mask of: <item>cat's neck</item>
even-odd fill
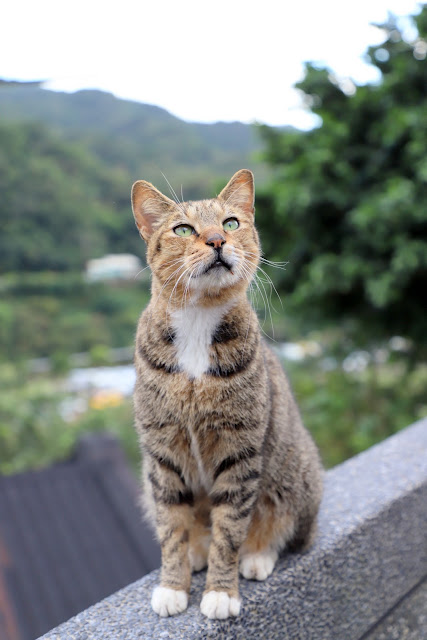
[[[173,343],[176,349],[176,357],[180,369],[188,374],[192,378],[198,378],[209,370],[211,363],[211,346],[221,332],[221,328],[229,327],[231,323],[235,332],[241,324],[242,335],[247,334],[249,318],[252,309],[245,295],[234,298],[229,298],[220,303],[208,305],[204,298],[200,301],[195,298],[179,306],[169,304],[161,298],[156,306],[153,298],[151,311],[155,314],[164,330],[173,337]]]
[[[177,358],[181,369],[185,371],[193,378],[198,378],[210,368],[210,348],[214,335],[235,302],[230,300],[227,304],[216,306],[210,308],[197,305],[188,305],[182,309],[177,309],[171,313],[171,325],[175,335],[174,341],[177,352]]]

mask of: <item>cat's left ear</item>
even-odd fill
[[[142,238],[147,242],[157,227],[159,227],[167,213],[176,206],[174,202],[168,198],[147,181],[139,180],[133,184],[131,197],[133,213],[136,225]]]
[[[242,169],[235,174],[221,192],[218,197],[223,200],[231,206],[239,209],[248,214],[254,215],[254,199],[255,195],[254,180],[253,174],[250,170]]]

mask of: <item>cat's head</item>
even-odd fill
[[[182,202],[175,202],[164,195],[151,184],[142,180],[135,183],[132,189],[132,205],[135,221],[141,236],[147,244],[147,259],[155,279],[165,294],[180,297],[214,297],[237,294],[246,289],[256,270],[260,254],[258,235],[254,226],[254,182],[252,172],[244,169],[236,173],[217,197],[209,200]]]

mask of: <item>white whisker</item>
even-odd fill
[[[184,267],[185,267],[185,262],[178,267],[178,268],[174,270],[172,274],[168,277],[161,288],[159,293],[154,303],[154,306],[156,306],[158,302],[163,291],[167,285],[174,276],[179,273],[180,270]]]
[[[175,191],[167,178],[163,172],[161,172],[163,177],[167,183],[172,195],[173,199],[182,212],[185,213],[185,210],[178,198],[178,197]]]
[[[277,262],[268,260],[265,258],[261,256],[259,256],[255,253],[247,251],[245,251],[245,254],[248,255],[253,256],[259,259],[259,261],[269,266],[283,270],[287,270],[286,269],[285,267],[289,264],[289,261]]]
[[[189,265],[179,277],[176,282],[169,297],[169,298],[166,310],[166,316],[168,316],[169,312],[169,307],[171,302],[175,291],[176,290],[179,283],[182,278],[191,268]]]
[[[272,307],[275,312],[277,312],[271,300],[272,291],[273,289],[278,298],[282,308],[283,310],[283,304],[279,294],[272,280],[268,274],[261,268],[263,267],[258,266],[257,269],[261,271],[264,275],[266,277],[266,281],[265,282],[270,285],[270,302]],[[261,281],[263,280],[260,277]]]
[[[256,273],[252,273],[247,265],[242,262],[239,265],[241,272],[249,283],[249,292],[253,302],[256,300],[256,296],[259,296],[262,302],[262,306],[269,316],[273,336],[270,336],[264,331],[263,326],[266,320],[265,316],[262,324],[260,324],[260,328],[263,334],[267,337],[274,340],[274,328],[269,299],[262,280]],[[254,287],[256,287],[256,291],[254,291]]]
[[[149,265],[148,265],[143,268],[134,276],[134,280],[144,271],[149,268]]]

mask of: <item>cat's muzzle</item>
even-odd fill
[[[230,271],[232,270],[232,265],[227,262],[223,255],[222,247],[214,248],[214,254],[212,262],[206,268],[203,273],[207,273],[212,270],[223,267]]]

